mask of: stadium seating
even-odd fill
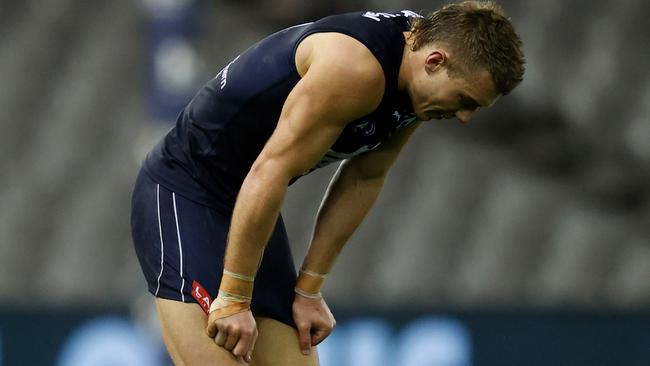
[[[490,112],[480,112],[469,127],[439,121],[420,129],[398,161],[376,206],[344,251],[324,289],[332,303],[354,306],[402,304],[406,299],[414,306],[505,306],[611,308],[641,308],[650,304],[650,118],[650,49],[641,31],[650,6],[642,0],[630,0],[613,6],[605,1],[501,1],[522,33],[529,63],[525,83]],[[10,1],[0,7],[0,112],[0,298],[2,303],[21,304],[37,299],[44,304],[127,303],[146,290],[131,244],[129,230],[129,194],[142,154],[142,135],[152,128],[144,106],[142,13],[135,2],[61,0],[56,2]],[[204,35],[196,47],[207,65],[206,80],[252,41],[273,30],[268,24],[245,21],[247,13],[232,2],[214,1],[206,14]],[[305,252],[318,203],[332,169],[304,178],[291,188],[283,212],[298,264]],[[431,6],[422,1],[373,1],[366,4],[421,9]],[[235,35],[228,30],[245,22]]]

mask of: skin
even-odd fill
[[[406,31],[405,36],[407,41],[399,76],[398,87],[409,94],[413,108],[419,120],[426,121],[432,119],[446,119],[455,118],[462,123],[467,123],[478,108],[492,106],[501,96],[495,92],[495,87],[489,72],[484,69],[473,70],[470,75],[463,77],[449,77],[448,68],[453,57],[452,51],[443,45],[433,44],[414,52],[410,50],[411,43],[409,39],[410,34]]]
[[[375,110],[383,97],[385,81],[382,67],[367,48],[353,38],[337,33],[319,33],[307,37],[296,51],[296,66],[302,78],[288,96],[275,131],[254,163],[242,186],[234,209],[224,264],[229,271],[254,276],[265,245],[277,220],[289,180],[314,166],[338,137],[346,124]],[[429,45],[412,52],[408,33],[397,86],[410,96],[418,121],[399,131],[376,150],[357,156],[342,163],[332,181],[320,207],[311,244],[302,267],[316,273],[328,273],[344,245],[369,211],[380,192],[389,170],[405,143],[422,122],[431,119],[457,118],[461,123],[467,123],[477,108],[491,106],[498,98],[490,76],[485,70],[476,70],[464,78],[450,78],[447,71],[454,57],[449,49],[441,45]],[[210,343],[201,342],[192,345],[193,353],[207,352],[215,346],[233,357],[222,365],[235,365],[246,361],[259,366],[257,356],[263,359],[264,353],[254,351],[256,343],[261,341],[263,331],[251,312],[246,311],[219,319],[209,315],[207,321],[195,321],[197,326],[202,324],[207,331],[199,334]],[[324,299],[314,300],[295,295],[292,313],[299,331],[291,341],[276,343],[272,351],[298,363],[286,361],[267,364],[304,365],[315,364],[312,348],[328,336],[335,326],[335,320]],[[181,332],[196,334],[197,330],[188,326],[175,328],[172,317],[189,316],[187,311],[170,313],[168,302],[157,301],[169,352],[182,353],[183,343],[176,343],[169,334]]]
[[[213,340],[205,335],[204,329],[207,323],[207,317],[201,308],[194,303],[183,303],[178,301],[156,298],[156,303],[161,320],[161,325],[164,342],[175,365],[237,366],[246,364],[241,357],[235,357],[230,350],[216,345]],[[302,355],[296,342],[297,331],[293,328],[276,320],[264,317],[254,317],[259,333],[249,366],[270,366],[274,365],[297,366],[319,366],[317,351],[308,356]]]
[[[278,217],[289,180],[308,170],[317,163],[335,141],[347,123],[368,114],[377,108],[383,96],[384,76],[380,65],[368,49],[355,40],[341,33],[315,34],[303,41],[297,51],[296,60],[297,68],[302,77],[287,98],[276,129],[253,165],[240,190],[233,214],[224,266],[229,271],[254,276],[263,247],[267,241]],[[309,353],[311,346],[317,344],[330,333],[334,326],[333,318],[324,301],[308,299],[297,296],[293,308],[301,346],[303,353]],[[223,319],[208,319],[208,329],[216,327],[218,332],[226,332],[229,337],[240,338],[239,334],[249,334],[255,325],[252,313],[247,311]],[[233,354],[239,357],[245,356],[253,345],[250,337],[246,337],[235,346]]]

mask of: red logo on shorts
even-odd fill
[[[193,281],[192,286],[192,295],[205,312],[208,314],[212,300],[210,296],[203,286],[196,281]]]

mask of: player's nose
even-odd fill
[[[475,113],[472,111],[462,110],[455,112],[455,117],[462,123],[464,124],[469,122],[473,113]]]

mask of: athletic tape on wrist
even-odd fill
[[[224,274],[221,279],[221,283],[219,288],[219,292],[222,292],[227,294],[232,295],[243,297],[250,299],[252,297],[253,287],[254,283],[250,276],[243,275],[224,270]]]
[[[238,279],[249,282],[254,282],[255,278],[254,276],[251,276],[237,273],[229,271],[225,269],[223,271],[223,275],[225,275]]]
[[[327,275],[304,269],[300,269],[300,273],[301,272],[307,275],[315,277],[320,277],[324,279]]]
[[[210,315],[217,318],[217,319],[226,317],[242,312],[246,311],[250,309],[250,299],[247,301],[234,301],[229,299],[230,294],[224,294],[221,290],[216,299],[212,303],[209,311]]]
[[[254,282],[254,277],[233,272],[224,269],[218,294],[216,298],[212,303],[209,310],[210,315],[217,318],[224,318],[250,309]]]
[[[326,275],[304,269],[301,269],[294,290],[296,293],[304,297],[312,299],[318,299],[322,297],[320,290],[325,279]]]
[[[248,302],[250,303],[252,299],[250,296],[246,296],[235,294],[220,290],[219,293],[219,297],[224,300],[232,302]]]
[[[322,298],[322,294],[321,292],[315,293],[309,293],[304,291],[297,287],[294,287],[294,292],[299,295],[306,298],[311,299],[316,299],[314,300],[320,299]]]

